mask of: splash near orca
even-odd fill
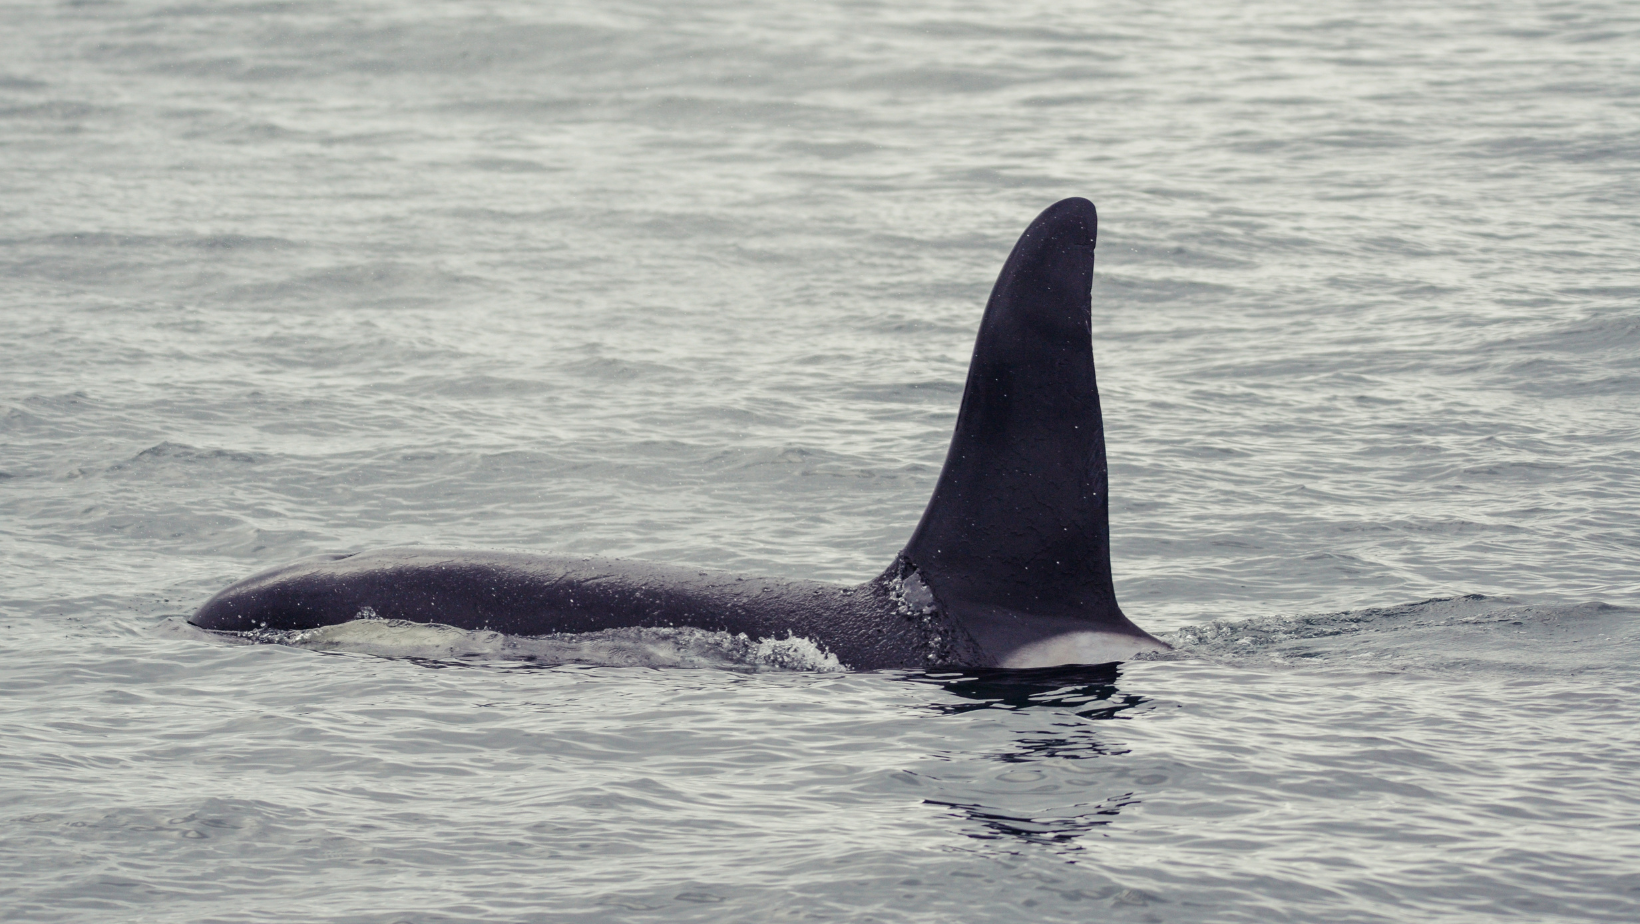
[[[1130,622],[1116,602],[1109,556],[1107,466],[1091,342],[1091,289],[1098,215],[1091,201],[1072,197],[1047,208],[1024,232],[1003,267],[982,318],[952,442],[931,500],[905,548],[881,576],[858,586],[720,574],[644,562],[513,553],[406,548],[307,559],[246,578],[212,597],[189,619],[195,626],[220,631],[309,629],[373,617],[534,636],[634,628],[690,627],[758,638],[807,637],[854,670],[950,666],[1019,668],[1106,663],[1169,647]]]

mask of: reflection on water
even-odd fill
[[[981,824],[981,830],[963,832],[969,837],[981,840],[996,840],[1011,837],[1038,844],[1063,845],[1110,823],[1123,807],[1139,804],[1139,800],[1130,797],[1091,805],[1079,805],[1071,808],[1082,810],[1076,814],[1032,816],[1010,814],[1002,810],[977,804],[965,804],[928,799],[925,804],[947,807],[958,811],[951,812],[952,817],[964,818]]]
[[[1067,709],[1084,718],[1111,718],[1144,702],[1142,697],[1120,693],[1115,685],[1119,677],[1119,664],[1073,665],[1025,670],[975,669],[954,673],[930,673],[908,676],[911,681],[936,684],[968,702],[931,704],[930,708],[942,714],[953,715],[977,710],[997,708],[1015,710],[1037,707]]]
[[[992,768],[997,763],[1019,765],[1000,774],[988,771],[960,797],[925,798],[924,802],[963,822],[963,835],[981,841],[1020,841],[1065,850],[1082,850],[1075,841],[1112,823],[1124,808],[1140,803],[1131,791],[1087,800],[1089,785],[1107,778],[1102,774],[1092,780],[1061,772],[1064,762],[1125,755],[1127,747],[1108,741],[1097,722],[1116,718],[1146,702],[1148,698],[1118,689],[1119,664],[1070,666],[1027,670],[979,669],[953,673],[936,672],[907,676],[909,681],[936,685],[959,700],[928,703],[934,713],[953,717],[989,709],[1004,710],[1022,717],[1035,714],[1051,720],[1049,729],[1038,726],[1015,728],[1009,742],[982,758]],[[1067,795],[1079,801],[1065,804]]]

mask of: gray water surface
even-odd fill
[[[1640,13],[1618,3],[1015,3],[749,5],[684,3],[13,3],[0,8],[0,919],[35,921],[1360,921],[1631,921],[1640,916],[1640,281]],[[1101,210],[1093,326],[1111,464],[1113,569],[1125,610],[1180,649],[1165,660],[1020,674],[848,673],[792,640],[628,636],[543,642],[379,624],[248,644],[191,630],[184,616],[227,582],[304,555],[410,543],[625,556],[760,574],[855,582],[879,572],[909,535],[941,467],[984,297],[1016,236],[1042,207],[1071,194]]]

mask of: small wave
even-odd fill
[[[1632,667],[1640,650],[1640,612],[1595,601],[1581,604],[1526,604],[1509,598],[1468,595],[1393,606],[1315,615],[1222,619],[1184,628],[1163,636],[1175,650],[1142,656],[1142,660],[1200,659],[1248,665],[1317,663],[1342,664],[1389,670],[1426,669],[1519,669],[1574,670]]]
[[[747,635],[691,628],[621,628],[589,633],[526,637],[485,630],[469,631],[448,626],[376,618],[367,613],[355,621],[308,630],[260,630],[244,633],[216,633],[244,642],[282,645],[324,652],[344,652],[389,658],[440,661],[489,661],[522,662],[537,665],[587,664],[599,666],[709,668],[756,672],[782,671],[823,672],[847,670],[836,657],[805,637],[750,639]]]
[[[225,462],[254,463],[261,460],[260,455],[249,452],[219,449],[209,450],[201,449],[185,444],[164,441],[138,453],[125,462],[116,464],[111,468],[120,469],[139,463],[154,463],[164,461],[174,461],[186,463],[207,462]]]

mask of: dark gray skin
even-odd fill
[[[776,578],[757,578],[637,561],[481,551],[406,548],[306,559],[243,580],[214,597],[191,620],[194,624],[214,630],[305,629],[351,621],[361,615],[529,636],[600,631],[620,627],[657,628],[687,626],[764,638],[807,637],[854,670],[952,663],[985,663],[981,654],[951,620],[906,604],[901,584],[886,576],[858,586]]]
[[[1109,557],[1107,468],[1091,345],[1090,294],[1098,216],[1090,201],[1073,197],[1050,206],[1025,231],[1003,268],[982,319],[951,447],[929,505],[905,549],[881,576],[858,586],[730,575],[644,562],[493,552],[400,548],[307,559],[250,577],[213,596],[189,621],[210,630],[308,629],[370,616],[526,635],[588,632],[627,627],[694,627],[762,638],[807,637],[855,670],[940,667],[1041,667],[1071,663],[1105,663],[1168,647],[1130,622],[1116,604]]]

